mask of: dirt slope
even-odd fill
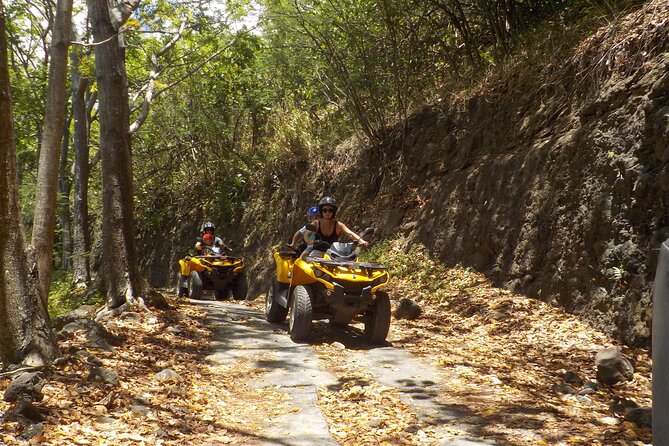
[[[629,345],[647,345],[649,340],[651,290],[658,244],[669,236],[668,192],[669,177],[669,3],[659,0],[620,18],[571,49],[561,47],[559,55],[526,54],[480,88],[481,93],[424,108],[403,124],[405,136],[376,147],[351,142],[338,148],[327,164],[311,166],[311,170],[282,168],[270,171],[276,179],[252,199],[242,224],[252,265],[258,278],[267,277],[272,263],[268,247],[288,238],[300,221],[296,212],[323,194],[333,194],[342,204],[340,218],[358,229],[371,224],[380,229],[377,238],[402,238],[407,247],[420,242],[445,263],[470,265],[512,290],[545,300],[582,316]],[[252,291],[264,291],[259,280]],[[546,59],[554,65],[540,65]],[[267,219],[272,223],[257,225]]]

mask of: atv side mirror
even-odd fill
[[[364,238],[368,236],[373,234],[374,233],[374,229],[375,228],[369,227],[365,229],[361,235],[362,238]]]

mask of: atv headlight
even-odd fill
[[[326,272],[318,268],[314,268],[313,271],[314,271],[314,275],[315,277],[326,281],[331,282],[331,276]]]
[[[375,278],[372,282],[372,286],[377,286],[382,284],[388,281],[388,275],[389,274],[385,273]]]

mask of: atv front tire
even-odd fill
[[[368,313],[364,323],[365,325],[364,330],[365,336],[370,343],[380,344],[384,342],[388,334],[391,318],[391,307],[388,295],[384,292],[377,292],[375,301],[373,302],[370,310]]]
[[[202,298],[203,283],[201,277],[197,271],[191,271],[189,278],[188,287],[188,292],[191,299],[198,300]]]
[[[248,290],[248,286],[247,279],[246,275],[244,271],[240,272],[231,286],[233,298],[236,300],[245,300],[247,296]]]
[[[265,298],[265,310],[266,320],[271,323],[280,323],[284,321],[288,313],[288,309],[276,302],[274,298],[277,290],[280,285],[274,277],[271,282]]]
[[[301,285],[296,287],[293,292],[293,298],[291,304],[289,322],[289,331],[291,339],[295,342],[305,341],[311,333],[312,319],[312,302],[309,288]]]
[[[177,288],[178,298],[184,297],[188,297],[189,293],[188,288],[188,276],[184,276],[180,272],[176,274],[178,275]]]

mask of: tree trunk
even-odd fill
[[[117,30],[111,20],[114,15],[110,13],[107,0],[88,0],[89,13],[94,41],[99,43],[95,46],[96,77],[99,91],[100,150],[102,157],[102,186],[103,198],[102,221],[102,262],[101,269],[103,290],[106,294],[108,306],[114,308],[138,298],[143,290],[137,261],[134,223],[131,154],[129,127],[129,107],[124,53]]]
[[[58,168],[66,105],[66,85],[69,41],[72,23],[72,0],[58,0],[51,47],[51,62],[49,66],[48,88],[42,142],[38,170],[32,242],[35,252],[39,272],[38,289],[46,307],[52,270],[54,235],[56,212]]]
[[[17,180],[16,156],[12,123],[4,7],[0,0],[0,265],[3,269],[0,273],[0,339],[0,362],[7,363],[21,362],[31,365],[40,365],[50,362],[58,356],[56,341],[50,326],[47,311],[36,287],[37,269],[28,267],[28,256],[25,250],[25,242],[20,222],[19,195]]]
[[[74,53],[72,59],[73,71],[73,83],[72,110],[74,121],[74,134],[73,138],[74,152],[74,170],[73,229],[73,253],[72,257],[73,273],[73,283],[77,286],[87,286],[90,281],[90,238],[88,216],[89,147],[89,115],[86,102],[86,94],[89,83],[87,78],[79,75],[78,70],[78,57]]]
[[[58,193],[61,212],[60,215],[61,241],[61,270],[66,271],[70,269],[72,250],[70,207],[71,180],[68,174],[68,161],[67,156],[69,149],[70,134],[69,129],[71,118],[65,121],[61,146],[58,187]]]

